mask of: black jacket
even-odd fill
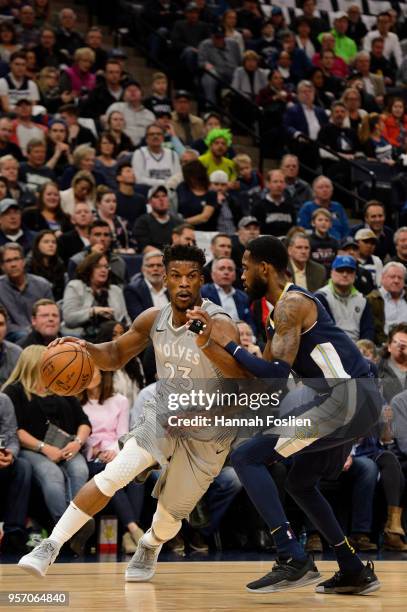
[[[133,321],[142,312],[153,306],[153,302],[150,291],[142,274],[138,272],[132,279],[129,284],[125,287],[123,291],[127,309],[130,317]],[[167,296],[168,298],[168,293],[166,291]]]

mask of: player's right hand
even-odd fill
[[[56,346],[59,344],[68,343],[66,342],[72,343],[76,343],[83,347],[86,347],[86,341],[82,339],[76,337],[70,336],[66,336],[57,338],[56,339],[49,343],[47,348],[51,348]]]

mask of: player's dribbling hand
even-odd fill
[[[67,342],[71,343],[75,343],[81,345],[82,347],[86,347],[86,341],[82,339],[76,337],[70,336],[65,336],[63,337],[57,338],[51,342],[49,343],[47,348],[51,348],[56,346],[59,344],[67,343]]]
[[[212,321],[210,317],[206,311],[196,306],[191,310],[187,310],[186,314],[188,321],[188,326],[190,326],[192,322],[197,320],[202,322],[205,325],[196,337],[196,343],[198,347],[204,346],[209,340],[211,335],[212,327]]]

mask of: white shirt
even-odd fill
[[[398,36],[394,33],[390,32],[385,37],[381,36],[378,30],[373,30],[368,32],[364,39],[363,44],[364,50],[370,52],[372,40],[378,37],[384,38],[384,47],[383,54],[386,58],[390,60],[393,56],[395,60],[398,68],[400,66],[403,58],[402,56],[402,52]]]
[[[145,277],[144,279],[150,292],[153,303],[154,306],[161,309],[165,307],[168,303],[168,299],[166,294],[166,290],[165,285],[157,291]]]
[[[222,307],[226,312],[234,321],[238,321],[240,319],[233,296],[236,290],[232,287],[229,293],[226,293],[223,288],[222,288],[215,283],[214,286],[218,292]]]
[[[19,99],[26,98],[28,97],[33,103],[37,103],[39,101],[40,97],[37,85],[30,78],[28,81],[28,96],[27,94],[27,90],[14,91],[13,95],[9,95],[9,86],[5,78],[0,78],[0,96],[9,96],[9,100],[11,106],[14,107]],[[7,74],[12,82],[17,87],[22,85],[23,79],[19,84],[13,77],[12,73]]]
[[[310,108],[304,105],[302,105],[308,126],[309,138],[313,140],[316,140],[320,130],[320,124],[313,108]]]
[[[163,184],[175,174],[179,173],[181,169],[179,158],[176,152],[172,150],[163,147],[160,153],[156,154],[151,151],[147,146],[143,146],[134,152],[132,160],[132,167],[138,183],[153,186]]]
[[[405,297],[404,290],[398,300],[392,298],[391,294],[382,287],[380,287],[379,291],[383,298],[384,302],[384,316],[385,314],[384,330],[386,334],[393,325],[407,321],[407,303]]]

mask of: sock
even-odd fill
[[[163,541],[157,538],[152,528],[150,528],[150,529],[146,531],[142,538],[144,544],[145,544],[150,547],[156,547],[164,543],[163,542]]]
[[[92,517],[88,515],[81,510],[71,501],[69,506],[55,526],[49,538],[56,542],[61,546],[66,542],[86,524]]]
[[[334,545],[334,549],[340,570],[345,573],[357,572],[362,570],[364,566],[362,562],[356,553],[355,549],[351,546],[346,536],[344,540],[338,544]]]
[[[293,532],[289,523],[286,522],[275,529],[271,531],[277,549],[279,560],[287,559],[291,558],[297,560],[307,560],[307,555],[297,540],[295,535]]]

